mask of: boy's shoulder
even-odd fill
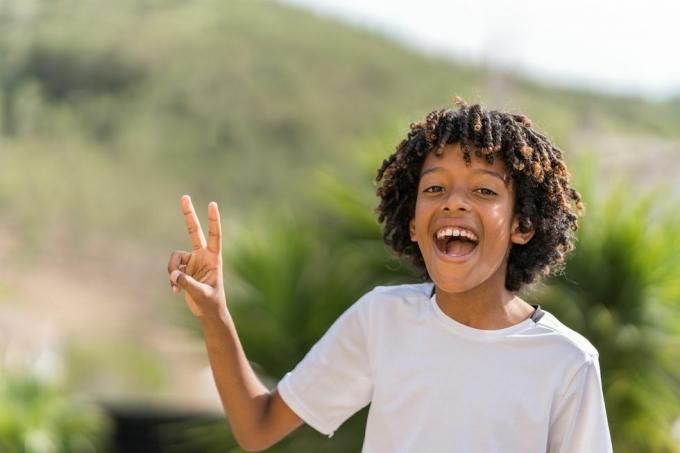
[[[562,323],[558,318],[548,311],[544,311],[544,315],[536,324],[536,328],[534,333],[538,334],[547,335],[551,337],[562,344],[565,349],[570,350],[575,354],[582,355],[583,359],[591,359],[599,357],[599,352],[591,342],[583,335]]]

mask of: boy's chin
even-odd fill
[[[436,287],[441,291],[449,293],[458,293],[465,292],[479,285],[480,282],[476,282],[472,281],[471,276],[466,272],[456,273],[454,276],[454,272],[448,272],[445,274],[441,272],[441,268],[433,272],[429,270],[429,274]]]
[[[463,293],[468,291],[472,289],[477,286],[473,283],[468,281],[453,281],[455,280],[450,278],[448,279],[440,279],[434,280],[435,285],[439,291],[447,293]],[[440,280],[439,282],[436,280]]]
[[[466,268],[447,268],[436,264],[428,268],[428,273],[432,281],[439,290],[448,293],[464,293],[481,286],[498,285],[503,286],[505,279],[500,279],[497,273],[492,272],[487,274],[488,269],[478,266],[474,266]]]

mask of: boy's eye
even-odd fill
[[[484,194],[485,195],[495,195],[497,194],[493,191],[489,189],[485,188],[480,188],[479,191],[485,191]]]
[[[430,186],[425,189],[424,192],[431,193],[439,192],[443,191],[443,187],[441,186]],[[478,188],[480,189],[476,189],[485,195],[490,196],[497,195],[495,192],[487,188]]]

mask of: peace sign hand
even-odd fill
[[[207,244],[189,195],[183,195],[181,199],[182,208],[193,248],[192,252],[178,251],[172,251],[168,265],[168,271],[173,292],[178,294],[181,289],[185,289],[185,300],[193,315],[200,318],[207,316],[219,315],[226,310],[226,298],[224,292],[222,269],[222,242],[220,218],[217,203],[213,202],[209,203],[208,210],[209,234]]]

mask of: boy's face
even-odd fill
[[[519,233],[519,215],[513,215],[514,188],[502,160],[496,157],[492,166],[482,158],[478,158],[471,152],[472,163],[470,167],[466,167],[460,145],[456,143],[445,147],[441,158],[431,152],[425,159],[420,176],[414,219],[410,223],[411,240],[417,241],[429,274],[436,285],[445,292],[463,292],[476,287],[490,279],[504,285],[508,257],[512,243],[524,244],[532,238],[533,232]],[[472,239],[455,237],[462,232],[457,226],[472,233],[463,232]]]

